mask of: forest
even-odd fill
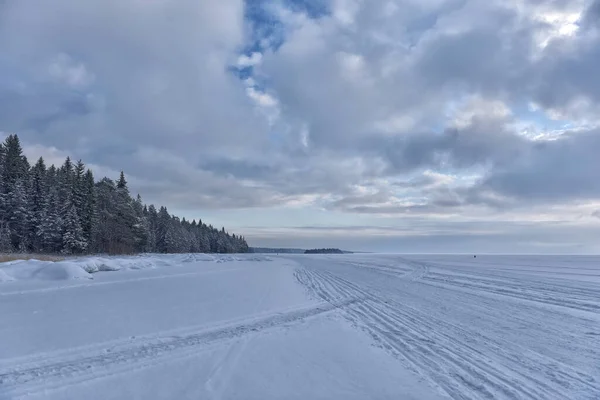
[[[304,254],[344,254],[345,252],[339,249],[335,248],[323,248],[319,249],[311,249],[305,250]]]
[[[161,253],[245,253],[250,249],[243,236],[227,233],[224,228],[218,229],[204,223],[199,219],[190,221],[170,214],[165,206],[145,205],[139,193],[135,198],[131,196],[124,173],[115,181],[106,177],[96,181],[92,171],[81,161],[74,162],[68,157],[59,168],[53,165],[47,166],[41,157],[32,167],[23,152],[18,136],[13,134],[8,136],[0,146],[0,252],[5,253],[83,254],[100,253],[110,254]]]

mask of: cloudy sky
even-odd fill
[[[132,191],[141,193],[146,202],[166,205],[172,213],[203,220],[244,234],[252,246],[332,246],[365,251],[415,252],[600,253],[600,0],[567,0],[0,0],[0,135],[19,133],[28,156],[60,164],[67,155],[90,164],[97,176],[116,177],[121,168],[127,173]]]

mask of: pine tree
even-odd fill
[[[89,243],[92,243],[92,238],[94,234],[94,231],[97,227],[96,190],[94,179],[92,171],[88,169],[83,179],[81,190],[83,194],[83,199],[82,208],[79,215],[85,240]],[[89,249],[94,246],[88,246]]]
[[[209,253],[211,252],[209,235],[205,234],[204,234],[200,236],[199,245],[199,251],[203,253]]]
[[[135,222],[133,226],[134,242],[136,252],[143,252],[146,248],[149,236],[150,236],[149,229],[149,224],[147,219],[144,213],[144,205],[142,201],[141,197],[138,193],[136,200],[132,201],[132,206],[135,217]]]
[[[47,169],[46,174],[46,187],[49,188],[56,188],[58,184],[58,172],[57,168],[53,165],[52,165]]]
[[[18,180],[24,181],[30,168],[26,158],[23,153],[19,138],[15,135],[9,135],[6,139],[3,147],[2,166],[2,191],[6,194],[14,190],[14,186]]]
[[[62,241],[63,221],[59,213],[60,205],[58,193],[56,188],[51,188],[45,202],[37,232],[38,239],[41,244],[42,251],[48,253],[56,253],[62,251]]]
[[[118,242],[119,252],[126,253],[133,253],[136,249],[135,227],[138,221],[137,220],[133,206],[133,201],[130,196],[125,177],[123,172],[121,172],[119,180],[117,183],[116,194],[117,231],[116,233]]]
[[[58,171],[56,176],[57,180],[59,199],[63,205],[67,202],[72,202],[74,175],[74,168],[72,163],[69,157],[67,157],[64,163]]]
[[[126,182],[125,176],[123,170],[122,172],[121,170],[119,179],[117,183],[117,188],[120,189],[126,190],[128,195],[129,194],[127,184],[127,180]]]
[[[6,219],[6,213],[8,208],[6,203],[7,201],[4,191],[4,169],[5,149],[4,144],[0,143],[0,224],[4,223]],[[10,230],[9,235],[10,237]]]
[[[74,166],[69,156],[59,169],[52,165],[47,168],[41,157],[31,169],[23,152],[17,135],[10,135],[0,147],[0,251],[28,251],[56,253],[106,252],[111,253],[154,252],[172,253],[177,252],[231,252],[248,251],[248,245],[242,236],[230,235],[223,227],[220,231],[197,220],[190,222],[168,213],[166,207],[160,207],[159,213],[153,205],[145,206],[139,194],[135,200],[131,198],[124,172],[121,172],[117,182],[105,178],[96,183],[90,169],[86,171],[84,163],[80,159]]]
[[[66,213],[64,218],[62,238],[62,252],[66,254],[76,254],[84,252],[88,245],[85,239],[83,231],[80,224],[80,220],[77,214],[75,203],[71,203]]]
[[[29,240],[33,251],[41,251],[42,247],[42,244],[37,234],[37,227],[41,224],[45,202],[48,192],[46,176],[46,167],[43,158],[40,157],[36,164],[31,170],[30,174],[29,197],[30,212],[29,233]]]
[[[83,214],[86,200],[85,185],[85,177],[86,171],[84,163],[80,159],[74,167],[72,188],[71,192],[72,194],[73,204],[75,205],[76,211],[81,223],[81,218]]]
[[[2,186],[3,178],[3,169],[5,153],[5,148],[3,143],[0,143],[0,187]]]
[[[26,158],[23,153],[19,138],[15,135],[9,135],[2,146],[0,172],[1,170],[0,183],[0,221],[10,222],[14,217],[12,208],[14,205],[14,196],[20,194],[14,192],[17,181],[21,181],[21,185],[27,178],[29,169],[29,165]],[[12,227],[8,226],[11,231],[11,241],[14,243],[15,238],[12,234]]]
[[[114,182],[108,178],[104,178],[96,184],[96,193],[98,225],[94,232],[93,240],[95,251],[102,253],[114,253],[118,252],[117,235],[117,230],[116,195],[116,188]]]
[[[8,193],[8,197],[9,211],[7,215],[11,234],[12,246],[22,252],[29,250],[29,224],[30,208],[25,187],[23,181],[17,180],[14,185],[12,191]]]
[[[171,224],[171,219],[166,207],[162,206],[158,211],[156,231],[157,233],[157,252],[162,253],[168,253],[173,239]]]
[[[14,250],[12,245],[11,234],[10,230],[7,223],[0,221],[0,253],[10,253]]]
[[[155,253],[158,252],[157,246],[158,230],[158,214],[154,205],[151,204],[147,209],[145,213],[148,224],[149,232],[147,246],[147,252]]]

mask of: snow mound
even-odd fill
[[[0,281],[40,280],[45,281],[71,280],[74,279],[92,279],[91,275],[75,262],[71,261],[65,261],[57,262],[33,260],[26,260],[28,261],[15,262],[4,266],[0,266]]]
[[[87,257],[77,260],[77,262],[86,272],[91,273],[111,271],[117,271],[125,269],[135,270],[139,269],[154,268],[161,266],[166,263],[161,263],[160,260],[156,260],[151,258],[139,257]]]
[[[14,281],[14,278],[13,278],[2,269],[0,269],[0,283]]]
[[[190,254],[146,254],[135,256],[92,256],[72,258],[62,261],[18,260],[0,264],[0,282],[4,282],[28,280],[55,280],[92,279],[92,274],[100,272],[162,268],[170,268],[189,263],[202,263],[209,262],[221,263],[241,261],[246,262],[251,261],[258,262],[273,261],[269,257],[258,255],[228,255]]]

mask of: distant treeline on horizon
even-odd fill
[[[256,253],[273,254],[277,253],[290,254],[302,254],[306,251],[304,249],[290,248],[275,248],[255,247],[250,247],[249,252],[252,253]]]
[[[335,248],[325,248],[321,249],[313,249],[305,250],[304,254],[344,254],[345,252],[339,249]]]

